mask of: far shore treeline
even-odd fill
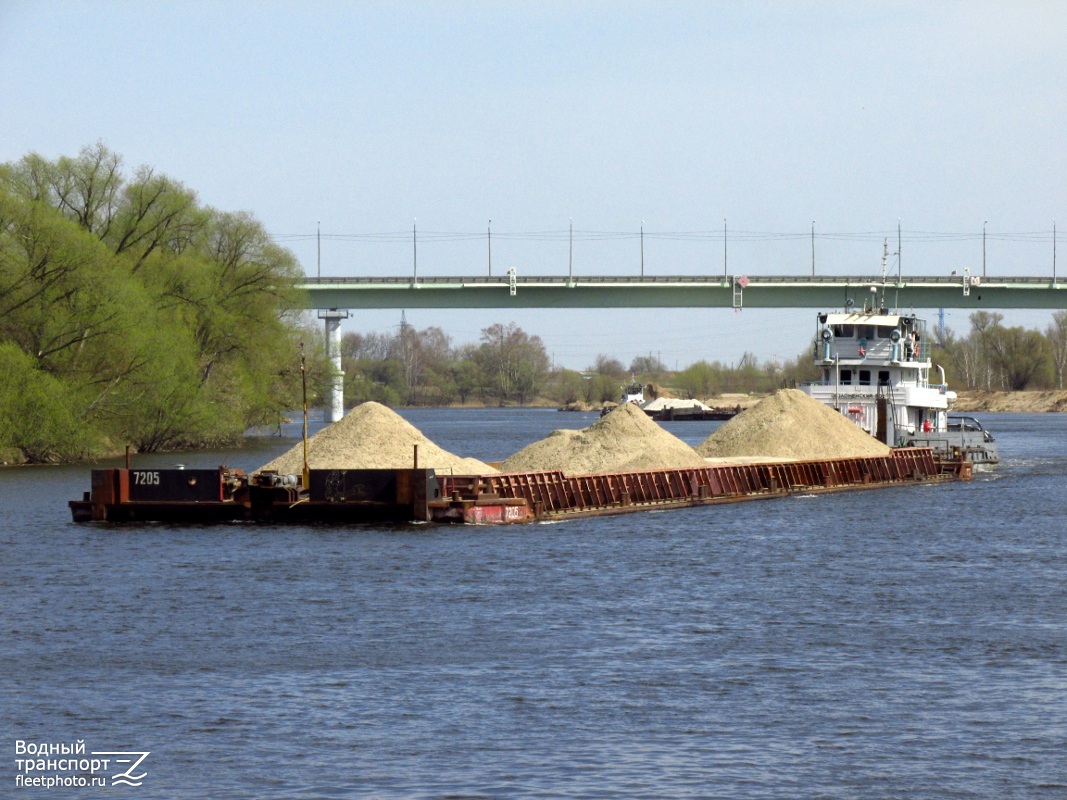
[[[342,339],[342,367],[345,372],[345,397],[348,407],[371,399],[387,405],[513,404],[546,403],[559,406],[578,405],[595,406],[619,399],[621,384],[634,379],[672,396],[705,400],[724,394],[761,394],[816,378],[812,349],[806,349],[791,361],[760,361],[748,352],[733,364],[701,360],[679,371],[671,371],[654,355],[637,356],[627,365],[612,356],[601,354],[582,372],[565,369],[551,370],[544,343],[513,325],[497,324],[482,330],[480,343],[454,347],[446,333],[436,326],[419,331],[404,323],[392,334],[345,334]],[[960,338],[950,329],[934,330],[933,362],[944,367],[950,387],[957,390],[976,389],[988,390],[1063,389],[1067,354],[1067,311],[1056,311],[1046,331],[1003,326],[1001,314],[982,311],[970,314],[970,332]]]
[[[318,323],[301,311],[294,293],[302,272],[293,254],[275,244],[259,222],[248,213],[221,211],[200,205],[193,190],[145,165],[125,174],[121,157],[101,143],[52,162],[34,153],[0,168],[0,463],[82,460],[120,452],[126,444],[142,452],[234,444],[249,427],[276,425],[287,411],[301,406],[300,344],[304,344],[311,404],[318,402],[331,373]],[[653,354],[635,356],[628,364],[602,353],[585,370],[553,369],[542,341],[513,324],[497,322],[483,329],[479,342],[455,345],[441,328],[418,330],[404,323],[392,333],[348,333],[341,339],[346,407],[372,399],[387,405],[595,405],[619,399],[621,384],[634,379],[672,396],[706,399],[725,393],[764,393],[815,377],[810,348],[783,364],[746,354],[734,364],[700,361],[671,372]],[[934,362],[944,367],[952,389],[1063,389],[1067,355],[1067,311],[1056,311],[1045,331],[1003,326],[1000,313],[972,313],[967,335],[934,329]]]

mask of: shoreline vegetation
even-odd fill
[[[1067,413],[1067,390],[1057,391],[994,391],[979,390],[960,392],[951,412],[958,414],[985,413],[1023,413],[1028,414]],[[739,406],[743,409],[751,408],[769,395],[763,394],[728,393],[706,399],[709,405],[730,406]],[[86,463],[97,459],[89,459],[69,461],[29,462],[16,448],[0,449],[0,467],[35,466],[45,463],[60,464]],[[556,409],[561,412],[598,412],[605,404],[573,403],[566,407],[560,406],[542,398],[523,406],[515,405],[503,407]],[[469,401],[465,403],[455,403],[441,408],[490,409],[500,408],[500,405]],[[121,456],[124,451],[114,451],[98,458],[113,458]],[[238,448],[242,440],[237,440],[233,445]],[[198,448],[184,448],[193,451]]]

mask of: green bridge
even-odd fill
[[[960,275],[890,278],[883,282],[882,276],[682,276],[520,276],[513,272],[500,276],[438,277],[337,277],[307,278],[302,284],[309,309],[518,308],[636,308],[647,307],[820,308],[829,310],[848,306],[881,305],[898,308],[1027,309],[1067,309],[1067,284],[1051,277],[1005,277],[972,275],[965,271]]]

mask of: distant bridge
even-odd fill
[[[343,377],[340,352],[340,324],[351,309],[480,308],[618,308],[729,307],[842,309],[847,307],[882,306],[901,309],[930,308],[997,309],[1067,309],[1067,284],[1040,277],[990,277],[970,275],[966,269],[958,275],[885,280],[880,276],[522,276],[511,270],[502,276],[438,277],[346,277],[308,278],[298,287],[304,290],[305,308],[317,309],[325,324],[328,353],[336,369],[326,411],[326,422],[338,421],[343,415]]]
[[[840,308],[876,304],[896,308],[1028,309],[1067,309],[1067,283],[1046,277],[987,277],[970,274],[965,270],[959,275],[889,278],[884,284],[881,276],[695,276],[521,276],[513,273],[497,276],[437,277],[329,277],[305,279],[301,284],[308,309],[521,308],[650,308],[654,307],[761,308]]]

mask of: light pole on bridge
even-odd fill
[[[815,277],[815,242],[814,235],[815,222],[813,219],[811,229],[811,241],[812,263],[812,276]]]
[[[642,278],[644,275],[644,247],[643,240],[644,242],[643,228],[644,222],[642,219],[640,230],[640,251],[641,255],[640,262],[640,274]]]
[[[983,232],[982,236],[983,250],[983,264],[982,262],[983,270],[983,278],[986,277],[986,227],[989,222],[985,221],[983,223]]]

